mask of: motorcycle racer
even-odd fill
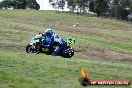
[[[61,38],[55,33],[54,32],[52,29],[47,29],[45,32],[44,37],[46,38],[50,38],[51,40],[49,42],[49,47],[53,46],[54,44],[58,44],[58,46],[61,42]]]
[[[59,45],[51,44],[52,42],[51,38],[47,37],[44,37],[44,38],[40,40],[40,39],[35,40],[31,40],[30,45],[29,43],[26,47],[26,51],[27,53],[31,53],[40,54],[38,53],[43,52],[51,54],[54,56],[61,56],[65,58],[71,58],[74,54],[74,50],[71,46],[74,42],[75,44],[75,39],[71,39],[67,38],[66,40],[61,39],[61,41]]]

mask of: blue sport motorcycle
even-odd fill
[[[37,54],[41,53],[52,54],[53,52],[56,48],[57,47],[60,45],[58,43],[54,43],[52,47],[48,48],[43,46],[42,44],[46,44],[44,43],[43,43],[39,40],[41,39],[37,39],[35,40],[31,40],[30,45],[29,43],[26,47],[26,52],[29,53],[33,53]],[[73,43],[68,46],[63,47],[63,48],[60,52],[60,56],[64,57],[65,58],[71,58],[74,54],[74,49],[70,46],[73,44],[75,43]],[[46,41],[46,38],[45,39]]]

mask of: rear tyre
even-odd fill
[[[67,58],[71,58],[74,54],[74,49],[70,47],[66,48],[65,47],[63,51],[62,52],[62,57]]]

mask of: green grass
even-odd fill
[[[132,80],[132,45],[132,29],[131,31],[132,26],[131,23],[108,19],[102,18],[91,17],[81,16],[64,13],[59,13],[48,11],[42,11],[28,10],[30,11],[22,10],[14,10],[10,11],[6,10],[0,10],[0,88],[84,88],[78,83],[78,78],[81,77],[81,68],[83,67],[88,70],[90,79],[125,79]],[[51,28],[55,29],[55,32],[63,38],[72,37],[76,38],[76,44],[72,46],[77,51],[81,52],[75,52],[75,55],[70,59],[59,57],[54,57],[50,55],[41,54],[37,55],[31,54],[27,54],[25,51],[25,46],[30,42],[31,38],[37,34],[42,31],[44,32],[46,28]],[[114,52],[120,57],[112,58],[111,56],[103,57],[99,54],[105,53],[103,52],[108,51]],[[87,88],[117,88],[117,86],[88,86]],[[77,22],[81,24],[81,28],[75,28],[71,26]],[[118,88],[132,88],[132,86],[118,86]],[[123,60],[119,58],[125,55]],[[93,54],[89,54],[90,51]],[[97,53],[97,55],[94,54]]]
[[[126,64],[108,62],[104,61],[105,62],[100,61],[86,60],[81,60],[81,59],[77,57],[73,57],[70,61],[70,59],[66,59],[59,57],[54,57],[42,54],[36,55],[21,53],[0,52],[1,59],[0,60],[0,75],[1,81],[0,79],[1,84],[5,84],[7,87],[16,88],[20,88],[24,87],[28,88],[40,88],[38,87],[55,88],[61,87],[68,88],[81,88],[81,87],[78,81],[78,78],[81,77],[81,67],[85,67],[86,68],[84,69],[89,71],[89,78],[92,79],[127,79],[131,80],[132,79],[131,74],[132,69],[132,65]]]

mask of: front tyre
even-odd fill
[[[40,50],[38,49],[36,49],[31,45],[30,44],[26,46],[26,52],[28,53],[32,53],[39,54]]]

